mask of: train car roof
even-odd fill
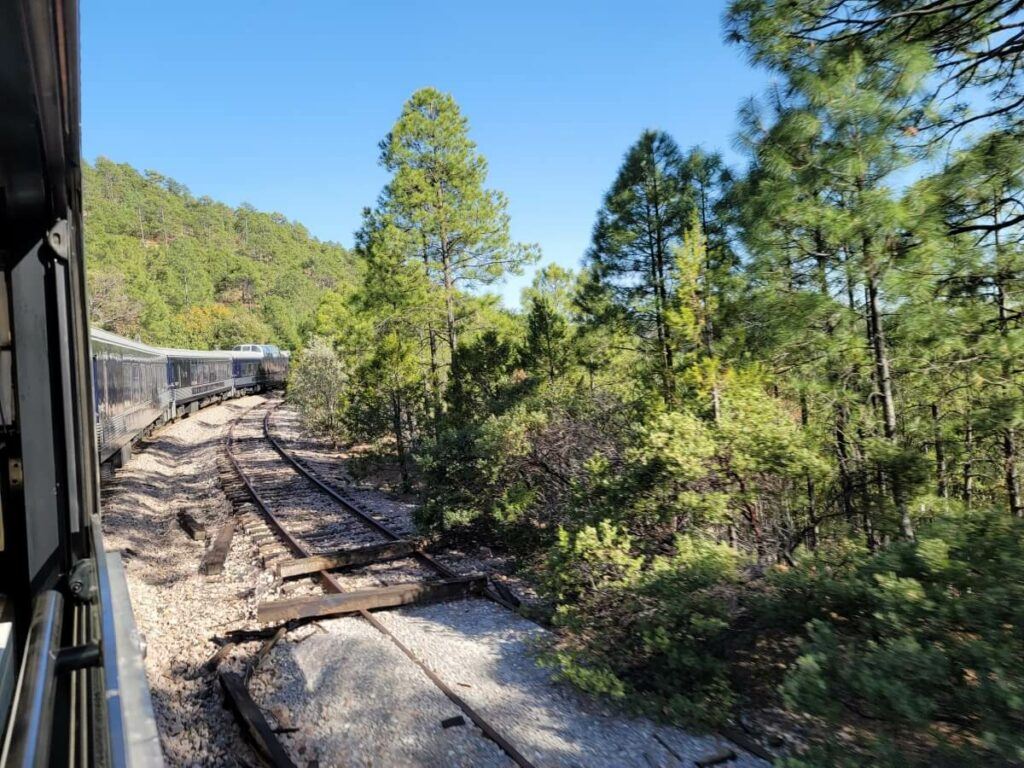
[[[220,350],[208,351],[192,350],[172,348],[160,348],[159,352],[165,355],[169,358],[181,359],[182,358],[212,360],[230,361],[232,359],[231,352]]]
[[[260,360],[264,359],[264,355],[262,353],[251,351],[243,351],[231,350],[229,354],[233,359],[242,360]]]
[[[137,352],[147,353],[154,356],[165,356],[163,351],[138,341],[135,341],[101,329],[93,328],[89,330],[91,339],[102,342],[107,344],[111,344],[130,349]]]

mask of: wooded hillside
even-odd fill
[[[150,343],[203,349],[228,347],[243,342],[274,342],[288,349],[298,346],[324,293],[355,279],[354,261],[348,251],[336,244],[318,241],[300,224],[275,213],[263,213],[245,204],[236,209],[206,197],[195,198],[185,186],[152,170],[140,173],[130,166],[99,158],[94,166],[84,167],[86,249],[92,323],[102,328]]]

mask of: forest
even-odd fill
[[[635,711],[689,725],[746,730],[778,751],[784,766],[1024,766],[1024,407],[1024,3],[1014,0],[732,0],[722,24],[735,53],[773,74],[773,86],[740,106],[735,141],[745,162],[728,164],[717,150],[734,137],[709,135],[706,147],[683,148],[667,132],[639,127],[595,215],[590,247],[574,269],[544,263],[538,246],[513,240],[505,195],[489,187],[487,161],[453,95],[429,87],[412,94],[378,148],[388,181],[364,215],[351,254],[280,217],[197,199],[172,180],[105,161],[86,169],[90,280],[95,317],[107,328],[162,343],[212,347],[258,336],[296,348],[288,391],[310,429],[358,449],[362,470],[419,499],[418,523],[440,543],[485,545],[509,554],[545,598],[535,617],[557,629],[541,658],[566,681]],[[520,309],[506,309],[491,289],[504,278],[537,267]]]
[[[196,349],[227,348],[245,342],[272,342],[289,349],[298,346],[310,329],[316,306],[326,292],[356,277],[354,257],[341,246],[317,241],[300,225],[279,214],[259,212],[247,204],[235,209],[206,197],[194,198],[185,186],[155,171],[140,172],[102,157],[83,168],[85,235],[92,324],[147,343]]]

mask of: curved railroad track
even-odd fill
[[[231,424],[224,443],[224,459],[221,463],[221,482],[235,509],[235,521],[259,546],[263,567],[274,572],[287,599],[261,603],[256,610],[259,622],[278,626],[271,634],[310,618],[357,614],[402,651],[487,737],[496,743],[517,765],[527,767],[533,764],[452,689],[373,615],[372,609],[475,595],[485,596],[510,609],[516,608],[494,589],[483,574],[460,575],[430,555],[392,521],[370,511],[344,489],[324,482],[271,433],[271,416],[282,402],[272,401],[249,409]]]

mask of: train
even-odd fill
[[[282,386],[287,376],[289,355],[271,344],[243,344],[232,350],[203,351],[154,347],[95,328],[90,333],[96,440],[99,461],[111,467],[123,465],[130,455],[132,443],[149,429],[190,414],[211,403]]]
[[[102,536],[100,473],[129,455],[133,441],[153,427],[228,397],[280,385],[286,375],[289,356],[266,344],[245,344],[234,350],[203,352],[153,347],[101,331],[90,331],[83,238],[79,0],[9,0],[0,3],[0,96],[4,119],[0,121],[0,736],[0,764],[5,768],[55,765],[106,768],[156,768],[164,762],[143,661],[144,643],[135,624],[121,553],[108,550]]]

